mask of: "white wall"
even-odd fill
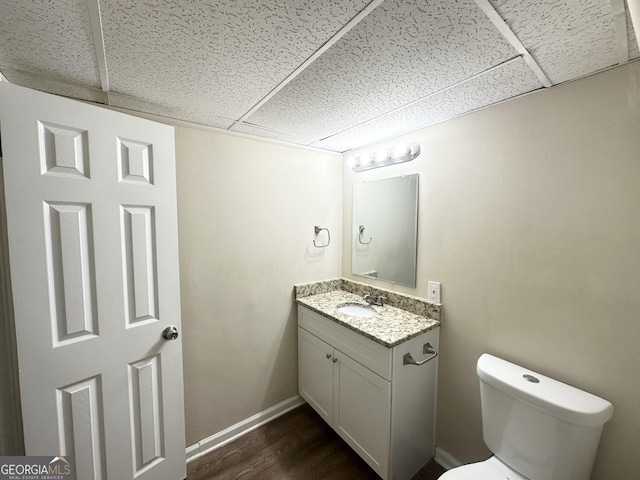
[[[178,210],[185,382],[186,434],[189,445],[272,406],[297,393],[297,318],[293,295],[293,284],[339,277],[341,273],[342,160],[340,155],[240,135],[180,126],[176,131]],[[315,224],[330,228],[332,244],[324,250],[313,246]]]
[[[640,87],[640,63],[635,63],[476,112],[399,138],[421,144],[422,154],[413,162],[357,174],[344,167],[344,239],[343,276],[363,280],[350,275],[351,188],[354,182],[413,173],[420,173],[418,288],[391,287],[420,297],[427,297],[427,280],[442,281],[443,312],[437,422],[437,445],[464,462],[478,461],[490,456],[482,441],[478,382],[474,365],[481,352],[492,353],[611,400],[616,410],[613,418],[605,427],[592,479],[603,480],[636,478],[640,469],[640,384],[637,380],[640,361]],[[365,280],[389,288],[390,284]]]

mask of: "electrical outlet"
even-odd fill
[[[428,281],[428,300],[437,303],[441,303],[441,282]]]

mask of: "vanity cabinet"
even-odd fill
[[[390,420],[390,382],[375,374],[335,348],[304,329],[299,327],[299,392],[327,423],[333,427],[348,444],[382,476],[388,466],[388,443]]]
[[[298,343],[299,393],[314,409],[383,479],[408,480],[434,455],[434,424],[437,357],[420,366],[403,365],[403,356],[409,352],[417,362],[427,357],[422,351],[426,342],[438,349],[438,328],[433,329],[396,346],[389,348],[300,305],[298,309]]]

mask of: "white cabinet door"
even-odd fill
[[[186,475],[181,338],[167,342],[161,334],[170,324],[180,328],[180,320],[174,136],[170,127],[78,102],[0,82],[0,112],[12,286],[13,290],[25,446],[27,455],[72,455],[78,479],[183,479]]]
[[[303,329],[298,327],[298,354],[299,384],[298,389],[300,394],[330,426],[333,422],[333,377],[334,373],[333,358],[333,348],[329,345]]]
[[[334,418],[333,427],[344,440],[383,478],[388,478],[390,430],[391,392],[390,383],[340,352],[336,351],[335,356],[336,360],[334,374]]]

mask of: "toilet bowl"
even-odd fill
[[[494,455],[488,460],[451,469],[439,478],[444,480],[589,480],[603,426],[613,415],[613,407],[610,402],[596,396],[488,354],[482,354],[477,363],[477,372],[480,382],[481,404],[484,442]]]

